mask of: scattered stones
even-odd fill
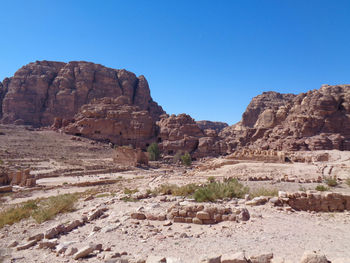
[[[248,263],[248,262],[246,258],[244,253],[242,252],[237,252],[239,253],[231,254],[226,254],[222,255],[221,262],[222,263]]]
[[[87,246],[83,248],[78,251],[73,255],[73,259],[77,260],[77,259],[86,257],[95,250],[95,245],[90,245],[88,246]]]
[[[221,263],[221,257],[223,256],[219,255],[221,256],[208,256],[204,258],[199,262],[201,263]]]
[[[42,233],[38,234],[37,234],[28,238],[28,241],[34,240],[39,241],[43,239],[44,238],[44,234]]]
[[[39,248],[45,248],[54,249],[58,244],[58,243],[57,239],[52,239],[50,240],[42,240],[39,244]]]
[[[61,224],[57,225],[57,226],[47,230],[45,233],[44,237],[47,239],[51,239],[56,237],[61,234],[66,232],[66,229],[64,225],[62,224]]]
[[[23,245],[21,245],[17,246],[17,250],[22,250],[27,249],[31,247],[36,245],[37,243],[37,241],[35,240],[33,240]]]
[[[146,263],[167,263],[167,261],[165,257],[151,255],[147,257]]]
[[[135,212],[131,214],[131,218],[139,220],[144,220],[146,219],[146,215],[143,213]]]
[[[9,245],[8,247],[11,248],[12,247],[16,247],[19,243],[16,241],[12,241]]]
[[[305,251],[301,259],[300,263],[328,263],[328,261],[325,255],[318,253],[314,251]]]
[[[273,258],[273,253],[270,253],[266,254],[256,255],[254,256],[250,256],[250,262],[253,263],[271,263],[271,261]]]

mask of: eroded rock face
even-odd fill
[[[229,126],[227,125],[229,124],[222,122],[216,122],[204,120],[202,121],[196,121],[196,123],[199,127],[200,129],[204,131],[205,130],[213,130],[218,133],[224,128]]]
[[[108,141],[118,145],[132,145],[135,147],[147,148],[145,147],[156,139],[156,126],[151,114],[147,110],[143,110],[139,107],[131,104],[130,99],[126,96],[121,96],[115,99],[111,98],[95,99],[91,103],[84,105],[76,115],[73,122],[64,127],[64,131],[69,134],[82,136],[101,141]]]
[[[118,70],[105,67],[101,65],[87,62],[69,62],[69,63],[46,61],[36,61],[38,62],[28,64],[17,71],[13,77],[3,82],[0,93],[0,97],[7,91],[2,101],[2,121],[5,123],[19,123],[30,124],[36,126],[47,126],[52,124],[55,117],[66,119],[72,119],[82,105],[89,104],[92,100],[106,97],[115,98],[122,96],[127,97],[132,105],[138,106],[142,110],[147,110],[154,120],[158,120],[160,114],[164,113],[161,107],[154,102],[151,97],[147,81],[144,76],[136,77],[134,73],[124,70]]]
[[[204,136],[202,130],[198,126],[194,120],[189,115],[185,114],[181,114],[177,115],[170,115],[172,116],[164,115],[161,116],[161,120],[156,123],[159,127],[159,131],[158,140],[160,149],[168,154],[174,154],[179,151],[186,151],[190,153],[194,151],[198,146],[198,138]]]
[[[274,92],[263,93],[252,100],[243,116],[242,121],[237,125],[225,128],[221,131],[219,135],[226,143],[230,152],[242,147],[247,147],[263,149],[286,150],[325,150],[329,149],[350,150],[350,85],[345,85],[333,86],[325,85],[318,90],[315,90],[304,93],[298,95],[286,94],[285,95]]]

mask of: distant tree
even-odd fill
[[[148,154],[149,152],[149,160],[154,161],[159,160],[160,156],[160,153],[159,148],[157,143],[152,143],[147,149]]]
[[[190,166],[192,162],[191,156],[187,151],[182,157],[181,155],[181,160],[184,165],[186,166]]]

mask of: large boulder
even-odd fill
[[[64,131],[70,134],[83,136],[93,139],[111,142],[116,145],[132,145],[136,147],[146,148],[156,137],[156,126],[151,114],[147,110],[143,110],[138,106],[133,105],[127,96],[121,96],[115,99],[111,98],[95,99],[91,103],[84,105],[76,115],[73,122],[64,127]]]

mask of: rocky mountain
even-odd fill
[[[297,95],[266,92],[253,98],[243,115],[239,123],[229,126],[225,123],[205,121],[196,121],[188,115],[184,114],[168,116],[151,97],[148,83],[144,76],[137,76],[129,71],[113,69],[89,62],[60,62],[39,61],[28,64],[17,71],[13,77],[5,79],[0,85],[0,116],[2,123],[29,124],[37,127],[53,125],[56,129],[62,128],[67,133],[110,142],[119,145],[133,145],[145,149],[151,142],[158,142],[161,150],[166,154],[175,154],[180,151],[189,151],[194,158],[212,155],[228,154],[242,148],[284,150],[308,150],[329,149],[350,150],[350,85],[323,86],[319,89]]]
[[[329,149],[350,150],[350,85],[338,85],[334,86],[324,85],[318,90],[314,90],[297,95],[287,94],[281,94],[274,92],[267,92],[254,98],[243,115],[242,120],[239,124],[229,127],[223,129],[219,136],[230,146],[229,152],[241,147],[246,147],[264,149],[287,150],[312,150]]]
[[[158,120],[160,115],[164,113],[161,107],[152,100],[147,81],[143,76],[136,77],[134,73],[124,70],[118,70],[105,67],[101,65],[87,62],[69,62],[69,63],[46,61],[37,61],[37,62],[26,65],[17,71],[13,77],[4,81],[2,85],[0,96],[2,99],[2,123],[16,123],[29,124],[35,126],[47,126],[52,124],[55,117],[66,119],[72,119],[81,107],[95,99],[107,97],[114,98],[121,96],[125,96],[130,100],[131,104],[137,106],[142,110],[147,110],[154,120]]]

